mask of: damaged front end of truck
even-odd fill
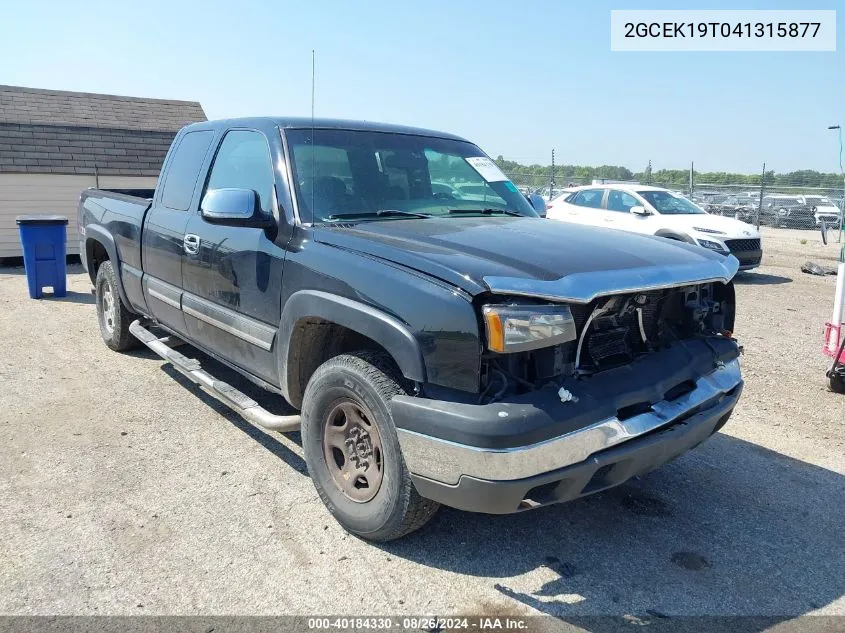
[[[738,344],[733,337],[735,302],[733,279],[739,264],[733,257],[680,266],[577,273],[550,282],[518,278],[484,277],[489,291],[477,298],[486,346],[481,358],[479,396],[474,403],[399,396],[392,405],[404,456],[420,493],[463,509],[495,513],[514,512],[572,499],[608,488],[665,463],[712,435],[727,422],[742,390]]]

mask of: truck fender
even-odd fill
[[[86,243],[84,256],[86,259],[86,266],[92,283],[96,283],[96,270],[94,270],[92,255],[93,251],[94,243],[99,243],[105,250],[115,270],[117,279],[118,291],[122,301],[125,306],[130,306],[123,284],[122,274],[120,269],[121,265],[117,255],[117,251],[113,236],[103,226],[96,224],[89,224],[85,227]]]
[[[316,318],[336,324],[363,335],[379,344],[392,356],[403,376],[412,381],[425,382],[426,372],[419,343],[407,326],[396,318],[369,305],[348,298],[317,290],[301,290],[292,294],[283,307],[277,341],[279,374],[280,384],[287,395],[288,379],[288,360],[291,352],[290,345],[296,326],[302,319]]]
[[[655,234],[655,236],[676,240],[688,243],[695,244],[695,241],[689,236],[679,232],[668,229],[659,229]]]

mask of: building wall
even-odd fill
[[[175,133],[144,130],[111,129],[60,125],[35,125],[0,122],[0,173],[73,174],[93,175],[96,171],[101,175],[157,176]]]
[[[76,217],[78,200],[83,189],[96,186],[95,177],[86,175],[0,173],[0,257],[20,257],[22,254],[15,217],[28,214],[58,214],[68,217],[67,244],[68,254],[78,254],[78,238]],[[155,188],[157,177],[115,176],[102,176],[98,179],[100,188]]]

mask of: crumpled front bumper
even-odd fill
[[[621,371],[616,376],[594,377],[593,387],[570,388],[579,398],[579,403],[551,403],[548,393],[537,392],[533,400],[487,405],[454,404],[409,397],[396,397],[392,406],[403,456],[420,494],[462,509],[494,513],[514,512],[550,502],[564,501],[616,485],[635,475],[653,469],[706,439],[727,421],[739,397],[743,384],[738,358],[723,344],[723,359],[703,358],[693,343],[689,349],[659,354],[629,372]],[[460,427],[482,429],[528,426],[531,417],[565,415],[568,408],[573,418],[562,423],[568,430],[553,437],[516,445],[494,434],[446,438],[422,432],[419,425],[412,430],[409,416],[438,418],[440,431]],[[544,492],[545,500],[530,499],[528,492],[551,483],[554,493]],[[698,359],[683,367],[684,352]],[[700,371],[701,362],[709,363],[708,371]],[[616,413],[604,416],[609,406]],[[528,433],[524,437],[536,435],[536,429]],[[655,365],[663,363],[662,373]]]

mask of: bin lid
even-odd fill
[[[23,215],[16,217],[16,223],[19,225],[68,225],[68,218],[60,215]]]

